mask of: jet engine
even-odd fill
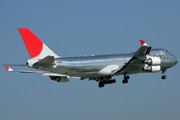
[[[69,77],[67,76],[49,76],[51,79],[52,80],[59,82],[68,82],[69,81]]]
[[[150,72],[159,72],[161,70],[161,66],[160,65],[158,66],[154,66],[144,65],[146,66],[142,69],[145,71]]]
[[[161,59],[158,57],[151,57],[149,56],[144,62],[145,64],[152,65],[157,66],[155,65],[160,65],[161,63]]]

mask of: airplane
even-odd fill
[[[100,88],[107,84],[111,84],[117,81],[111,77],[121,75],[125,76],[122,82],[124,84],[128,83],[131,74],[146,73],[153,73],[162,71],[162,79],[166,79],[167,77],[165,74],[166,70],[174,66],[178,63],[178,58],[164,49],[152,49],[147,43],[140,39],[141,47],[135,52],[125,54],[121,54],[99,55],[88,56],[72,57],[61,57],[56,54],[49,48],[37,37],[27,28],[17,28],[20,34],[30,56],[30,58],[25,65],[3,65],[7,70],[12,72],[29,73],[40,73],[46,76],[49,76],[50,79],[59,82],[68,82],[71,77],[79,78],[82,80],[86,79],[93,80],[97,81]],[[14,70],[7,66],[28,66],[28,67],[40,70],[40,71],[16,70]]]

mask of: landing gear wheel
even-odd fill
[[[114,79],[113,78],[112,83],[116,83],[116,80]]]
[[[168,78],[167,77],[165,74],[166,70],[162,70],[162,74],[163,74],[161,78],[162,78],[163,80]]]
[[[128,81],[129,80],[125,79],[123,80],[122,81],[123,85],[124,84],[128,83]]]
[[[161,77],[163,80],[168,78],[167,77],[166,75],[165,75],[164,75]]]
[[[58,82],[60,82],[61,78],[60,80],[60,77],[57,77],[56,80]]]
[[[100,81],[98,86],[100,87],[98,88],[104,87],[104,82],[102,81]]]

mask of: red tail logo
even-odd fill
[[[23,40],[26,47],[31,58],[33,58],[39,55],[42,50],[43,45],[42,41],[38,38],[27,28],[18,28],[18,29]]]

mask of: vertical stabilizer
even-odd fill
[[[37,37],[27,28],[18,28],[20,34],[23,40],[29,54],[31,58],[40,59],[42,59],[46,57],[47,56],[54,56],[55,58],[59,57],[50,49]]]

